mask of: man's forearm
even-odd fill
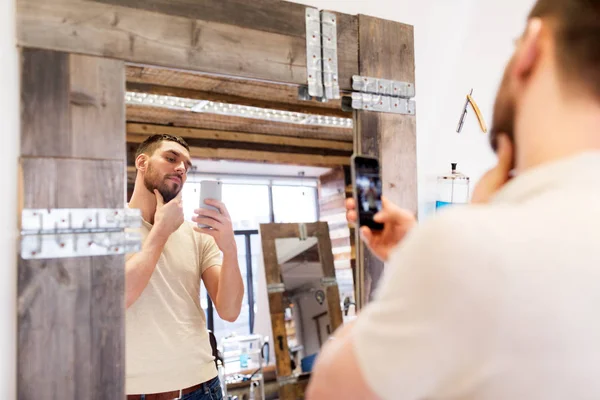
[[[144,242],[141,251],[132,256],[126,263],[125,274],[126,272],[126,307],[131,306],[139,297],[147,285],[152,275],[168,238],[158,234],[155,230],[151,230],[148,236]]]
[[[220,317],[225,320],[232,322],[236,320],[240,313],[244,292],[244,286],[239,267],[237,255],[237,250],[232,252],[224,253],[223,262],[221,267],[220,274],[216,305]]]

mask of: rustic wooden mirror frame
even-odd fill
[[[17,0],[17,41],[21,54],[21,99],[20,208],[122,208],[125,197],[126,133],[123,76],[126,63],[226,75],[302,86],[307,83],[306,63],[305,5],[274,0]],[[65,400],[87,398],[102,400],[124,398],[124,364],[124,259],[122,255],[70,259],[18,260],[18,303],[17,388],[19,399],[61,398]],[[413,26],[368,16],[337,13],[339,83],[343,94],[349,94],[353,74],[415,83]],[[416,151],[416,115],[385,114],[354,110],[354,152],[378,156],[382,160],[384,195],[416,213],[417,208]],[[359,245],[352,248],[357,260],[356,286],[358,307],[368,302],[383,266]],[[98,184],[106,185],[99,192]]]
[[[307,377],[299,379],[293,375],[291,368],[291,361],[285,328],[284,305],[283,290],[279,288],[282,283],[281,269],[278,261],[276,243],[276,239],[289,238],[316,237],[320,260],[323,271],[323,282],[329,282],[321,285],[325,293],[332,332],[342,325],[343,321],[339,290],[335,280],[336,276],[328,223],[322,222],[303,224],[286,223],[261,224],[260,229],[267,286],[273,336],[274,351],[276,358],[277,377],[280,387],[280,399],[284,400],[302,398],[307,381]]]

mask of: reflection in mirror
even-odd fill
[[[320,260],[318,245],[318,239],[314,237],[309,237],[304,240],[297,238],[282,238],[276,239],[277,260],[280,266],[282,281],[285,286],[284,299],[285,321],[286,332],[292,365],[292,371],[296,373],[303,373],[310,372],[314,360],[322,345],[327,339],[331,331],[325,292],[322,287],[323,269]]]

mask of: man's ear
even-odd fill
[[[534,70],[540,58],[541,46],[541,35],[544,24],[540,18],[533,18],[528,21],[526,30],[520,41],[519,47],[513,61],[512,70],[512,74],[515,82],[524,83]]]
[[[141,153],[143,154],[138,155],[138,156],[135,161],[135,165],[137,170],[144,172],[146,171],[149,159],[148,155]]]

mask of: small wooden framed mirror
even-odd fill
[[[280,400],[304,398],[304,392],[308,382],[313,363],[321,347],[330,335],[341,325],[343,320],[339,292],[335,275],[335,270],[328,224],[324,222],[311,223],[261,224],[260,229],[272,327]]]

